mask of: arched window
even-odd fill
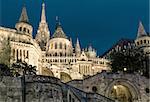
[[[16,55],[18,61],[18,48],[17,50],[17,57]]]
[[[64,46],[64,47],[66,51],[66,43]]]
[[[26,32],[26,28],[25,27],[23,31]]]
[[[55,56],[57,56],[57,53],[55,53]]]
[[[20,57],[22,61],[22,50],[20,50]]]
[[[53,49],[53,44],[52,45],[51,43],[50,48]]]
[[[21,28],[20,26],[19,31],[22,31],[22,27]]]
[[[30,33],[28,28],[27,32]]]
[[[55,43],[55,49],[57,49],[57,43]]]
[[[146,44],[146,40],[144,40],[145,45]]]
[[[55,59],[55,62],[57,62],[57,59]]]
[[[143,41],[141,39],[141,44],[143,44]]]
[[[23,50],[23,55],[25,59],[25,50]]]
[[[97,87],[95,86],[94,87],[93,85],[92,90],[95,94],[97,91]]]
[[[29,58],[29,51],[27,51],[27,55],[26,58]]]
[[[62,43],[60,43],[60,49],[62,49]]]
[[[60,56],[62,56],[62,53],[60,51]]]

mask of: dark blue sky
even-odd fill
[[[49,25],[50,32],[54,32],[55,24],[55,16],[59,16],[62,25],[65,32],[68,36],[72,37],[73,41],[75,42],[77,37],[79,38],[82,48],[88,46],[90,43],[97,50],[98,54],[101,54],[106,51],[116,43],[119,39],[123,38],[127,38],[134,39],[136,36],[139,21],[140,19],[143,23],[147,32],[149,32],[149,0],[45,0],[46,8],[47,21]],[[18,20],[20,15],[23,4],[25,4],[26,5],[29,18],[31,24],[33,25],[34,29],[34,33],[35,35],[40,20],[41,8],[42,0],[0,0],[0,25],[2,26],[14,28],[15,24]]]

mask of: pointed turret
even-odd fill
[[[46,23],[46,19],[45,12],[45,3],[42,4],[42,8],[41,21],[42,23]]]
[[[61,26],[61,24],[58,18],[58,16],[56,16],[56,25],[54,35],[53,33],[53,38],[67,38],[67,37],[63,30]]]
[[[47,22],[46,21],[45,7],[45,3],[43,2],[42,6],[41,19],[37,33],[35,38],[39,45],[43,51],[46,50],[46,45],[48,41],[50,38],[50,33]]]
[[[25,5],[22,10],[22,12],[20,17],[19,22],[23,22],[28,23],[29,21],[26,9]]]
[[[69,40],[72,46],[72,38],[69,39]]]
[[[22,33],[27,35],[31,37],[32,37],[32,33],[33,29],[31,25],[30,26],[29,21],[26,8],[25,5],[22,9],[21,15],[20,16],[19,21],[20,22],[16,23],[15,27],[19,33]]]
[[[138,33],[137,34],[137,38],[139,38],[143,36],[147,35],[143,25],[141,21],[139,23]]]
[[[79,42],[78,37],[77,40],[75,47],[75,52],[77,57],[79,57],[81,53],[80,43]]]
[[[96,52],[94,48],[93,50],[93,48],[90,43],[90,46],[88,48],[88,52],[87,53],[88,57],[93,58],[97,57],[96,56]]]

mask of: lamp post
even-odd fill
[[[125,73],[127,70],[127,68],[122,69],[124,70]]]

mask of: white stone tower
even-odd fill
[[[26,35],[32,37],[32,35],[33,27],[29,24],[29,20],[27,14],[26,7],[24,6],[22,10],[22,12],[18,23],[16,23],[15,27],[19,33],[25,34]]]
[[[39,45],[42,51],[45,51],[46,49],[46,45],[47,43],[50,38],[50,33],[47,22],[46,22],[45,7],[45,3],[43,2],[42,6],[42,10],[41,19],[37,33],[35,38]]]
[[[150,34],[149,36],[147,32],[146,34],[146,32],[143,25],[141,21],[139,22],[139,26],[136,40],[135,41],[136,47],[137,47],[142,50],[144,51],[143,57],[145,57],[145,62],[144,63],[146,64],[144,64],[146,68],[150,68]]]

